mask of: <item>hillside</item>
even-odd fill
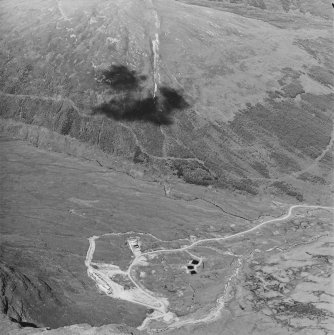
[[[277,27],[277,12],[266,10],[267,23],[261,19],[264,10],[260,9],[250,18],[215,8],[222,3],[205,2],[214,8],[186,5],[179,2],[153,1],[114,1],[38,1],[21,2],[19,7],[12,1],[1,1],[2,22],[1,29],[1,117],[40,126],[88,143],[110,154],[123,157],[153,167],[165,175],[174,174],[191,183],[217,186],[254,194],[261,192],[281,194],[285,188],[301,198],[311,183],[311,188],[328,183],[332,179],[329,175],[332,122],[330,114],[333,97],[333,72],[330,21],[319,17],[308,1],[299,8],[310,8],[308,14],[288,13],[282,19],[289,18],[284,27]],[[270,9],[273,2],[267,1],[266,6]],[[312,164],[320,156],[319,162]]]
[[[330,332],[333,316],[331,305],[332,236],[333,208],[319,205],[302,204],[293,206],[264,197],[248,197],[178,182],[170,184],[139,180],[122,173],[104,168],[91,162],[39,149],[22,141],[2,136],[0,150],[1,190],[0,205],[0,288],[0,331],[1,335],[25,335],[29,334],[70,335],[87,334],[144,335],[149,333],[211,335],[249,334],[248,330],[253,329],[252,334],[288,334],[313,335],[316,328],[321,335]],[[139,249],[133,255],[130,247],[135,240]]]
[[[185,3],[199,4],[205,6],[221,9],[225,11],[229,11],[258,19],[265,21],[269,21],[273,24],[287,28],[286,23],[293,25],[305,19],[309,21],[311,16],[314,20],[320,18],[328,20],[332,18],[332,13],[330,10],[330,4],[325,0],[316,0],[318,1],[306,0],[302,1],[298,0],[215,0],[184,0]]]
[[[98,291],[94,283],[87,275],[85,259],[89,244],[88,240],[90,236],[99,235],[111,232],[124,233],[130,231],[151,233],[162,239],[171,240],[189,237],[190,232],[199,236],[231,229],[220,225],[221,219],[243,226],[245,220],[238,217],[244,215],[249,220],[257,219],[262,214],[280,212],[270,207],[270,202],[264,199],[249,199],[242,212],[238,208],[245,198],[235,198],[227,199],[227,194],[185,185],[169,185],[170,191],[166,193],[162,184],[137,180],[127,175],[98,166],[95,162],[89,162],[71,158],[61,154],[44,151],[22,142],[1,136],[1,187],[0,264],[1,310],[14,320],[41,327],[46,326],[53,328],[75,324],[87,323],[94,326],[112,323],[127,324],[131,326],[139,326],[145,317],[148,309],[143,306],[110,298]],[[225,197],[227,201],[224,205],[225,213],[211,203],[220,204]],[[109,260],[112,255],[107,244],[103,250]],[[115,255],[121,260],[127,254],[122,252]]]
[[[181,0],[21,0],[1,0],[0,8],[0,335],[33,334],[114,334],[121,335],[159,333],[181,335],[312,334],[313,329],[321,335],[329,334],[333,320],[331,278],[333,258],[330,247],[333,218],[333,133],[334,75],[332,29],[332,6],[324,0]]]

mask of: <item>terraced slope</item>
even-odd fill
[[[310,197],[330,181],[331,145],[332,122],[330,113],[333,100],[333,72],[330,21],[321,1],[315,5],[310,2],[262,2],[246,2],[232,3],[233,13],[226,11],[226,3],[203,2],[201,7],[178,2],[157,0],[131,1],[42,1],[38,0],[17,2],[4,0],[0,5],[2,23],[0,28],[1,118],[43,127],[90,144],[110,154],[123,157],[158,170],[163,175],[175,175],[191,183],[207,185],[211,184],[252,194],[263,193],[281,194],[301,200]],[[2,121],[6,129],[8,121]]]

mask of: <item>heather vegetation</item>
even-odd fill
[[[290,196],[295,198],[300,202],[304,200],[303,195],[299,192],[291,185],[283,181],[275,181],[269,186],[273,187],[278,190],[279,193]]]
[[[307,172],[304,172],[298,176],[298,180],[299,179],[309,182],[324,185],[326,184],[326,180],[322,177],[315,175],[312,174]]]
[[[232,189],[240,191],[253,195],[257,195],[258,193],[258,191],[257,186],[255,182],[248,178],[241,178],[243,179],[235,180],[230,180],[229,183],[231,184],[232,188]]]
[[[278,168],[280,170],[286,173],[290,173],[292,172],[299,171],[300,167],[297,162],[285,154],[283,153],[273,151],[273,152],[270,153],[270,157],[273,161],[273,162]]]
[[[288,0],[211,0],[182,0],[183,2],[200,4],[204,6],[212,7],[224,10],[228,10],[240,14],[252,16],[254,15],[257,18],[261,18],[261,13],[265,11],[267,18],[263,17],[263,19],[268,19],[269,13],[285,14],[291,12],[301,15],[312,15],[328,19],[331,17],[329,12],[330,6],[325,0],[319,0],[320,4],[311,0],[300,1]],[[289,20],[287,16],[280,19],[282,20],[276,19],[276,24],[279,24]]]
[[[331,121],[330,117],[320,111],[313,108],[313,103],[309,101],[302,108],[290,101],[278,102],[270,99],[268,104],[259,104],[252,106],[238,114],[231,123],[231,127],[236,130],[238,134],[245,137],[246,142],[252,141],[259,142],[266,138],[273,136],[280,142],[281,150],[286,150],[290,152],[297,150],[308,156],[315,158],[320,155],[330,136],[331,130]],[[287,157],[285,153],[272,152],[271,154],[279,166],[293,169],[294,170],[298,169],[298,164]],[[327,111],[330,105],[326,105]],[[314,112],[318,113],[314,118]],[[272,146],[276,146],[273,141]]]
[[[42,11],[37,0],[29,5],[40,15],[27,17],[23,22],[14,8],[2,18],[9,28],[1,36],[2,49],[0,56],[2,102],[1,117],[36,126],[40,126],[98,147],[109,154],[121,155],[139,164],[145,164],[192,183],[221,185],[253,194],[265,188],[266,179],[283,177],[304,169],[324,151],[331,137],[332,73],[332,44],[327,32],[328,20],[319,21],[315,16],[326,18],[326,13],[309,1],[303,2],[260,0],[212,1],[190,1],[213,8],[209,17],[202,7],[193,6],[190,13],[176,2],[171,5],[159,4],[160,31],[155,31],[155,24],[140,3],[131,2],[127,8],[108,8],[112,11],[120,10],[125,12],[113,20],[104,17],[104,3],[91,2],[90,6],[79,0],[77,10],[69,13],[70,20],[62,19],[56,6],[50,4],[50,11]],[[326,169],[331,160],[324,156],[320,169]],[[152,47],[157,32],[159,39],[159,50]],[[307,25],[311,29],[301,36],[299,28]],[[315,170],[313,174],[321,177],[322,171]],[[64,13],[72,6],[65,6]],[[193,19],[198,24],[193,28]]]
[[[214,183],[217,179],[210,171],[210,170],[203,165],[195,161],[189,161],[175,160],[175,161],[168,162],[172,170],[176,175],[178,177],[183,179],[187,182],[192,184],[203,185],[209,185]]]
[[[332,224],[333,112],[333,51],[331,17],[332,9],[326,0],[185,0],[178,1],[96,0],[0,0],[0,168],[1,172],[0,229],[0,309],[19,326],[67,327],[65,333],[115,333],[109,323],[117,323],[117,333],[142,334],[138,327],[149,333],[230,335],[249,331],[280,334],[288,332],[308,335],[329,333],[331,273],[330,234]],[[64,328],[51,330],[52,334],[62,334]],[[0,333],[4,332],[0,312]]]
[[[266,178],[270,178],[269,170],[268,170],[267,166],[263,163],[256,161],[255,162],[251,164],[252,168],[253,168],[258,172],[264,177]]]
[[[323,67],[319,66],[314,66],[310,68],[309,72],[309,76],[321,84],[328,87],[334,87],[334,72]]]

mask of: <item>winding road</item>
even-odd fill
[[[293,214],[294,209],[303,208],[333,210],[334,207],[329,207],[317,205],[292,205],[286,214],[280,217],[266,220],[247,230],[231,235],[220,237],[201,239],[195,241],[188,245],[175,249],[161,249],[142,253],[136,256],[135,257],[126,271],[117,270],[117,273],[125,274],[141,294],[149,298],[154,304],[143,301],[133,300],[128,297],[124,300],[131,301],[138,304],[138,303],[150,308],[154,308],[155,312],[148,316],[143,323],[138,329],[145,329],[151,320],[156,319],[162,319],[169,322],[168,328],[180,327],[186,324],[193,323],[200,323],[212,321],[219,317],[220,312],[224,305],[224,297],[218,298],[216,308],[207,315],[201,319],[193,320],[179,320],[172,315],[172,313],[168,312],[168,302],[163,298],[157,297],[151,292],[142,287],[136,280],[133,275],[133,269],[136,265],[140,264],[145,256],[166,253],[174,253],[187,251],[199,245],[207,243],[228,240],[253,232],[268,224],[289,219]],[[100,281],[95,278],[100,276],[95,274],[95,270],[92,264],[93,256],[95,249],[95,240],[106,235],[112,235],[112,233],[99,236],[93,236],[89,238],[89,247],[86,258],[85,263],[89,277],[90,277],[96,281],[98,287],[101,289]],[[242,264],[239,259],[239,265],[228,281],[228,285],[231,280],[237,276]],[[108,284],[112,287],[113,283],[110,278]],[[104,281],[108,281],[108,279],[104,277]]]

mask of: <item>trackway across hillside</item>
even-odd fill
[[[198,239],[187,245],[180,248],[172,249],[162,249],[145,252],[135,256],[131,263],[126,271],[121,271],[116,265],[110,265],[110,269],[113,274],[121,274],[127,276],[135,287],[138,293],[136,299],[129,296],[121,296],[125,294],[121,292],[114,293],[112,289],[115,289],[115,283],[111,280],[111,276],[102,275],[94,265],[99,264],[92,262],[95,249],[95,240],[107,235],[120,235],[129,233],[114,233],[104,234],[100,236],[93,236],[89,238],[89,247],[85,262],[87,268],[88,276],[94,280],[100,290],[112,297],[129,301],[143,305],[149,308],[153,308],[155,311],[145,319],[143,323],[138,329],[147,329],[149,323],[153,320],[161,319],[169,324],[165,328],[178,328],[188,324],[192,324],[209,322],[217,319],[224,305],[225,299],[224,295],[218,299],[216,308],[211,310],[209,314],[200,319],[195,319],[179,320],[174,314],[168,311],[168,300],[154,295],[154,293],[145,289],[137,282],[132,273],[135,266],[140,264],[145,256],[149,256],[166,253],[190,252],[189,250],[199,245],[206,244],[212,242],[218,242],[232,239],[255,231],[268,224],[289,219],[293,214],[294,209],[303,208],[333,210],[334,207],[329,207],[317,205],[304,205],[293,205],[289,207],[288,212],[280,217],[266,220],[247,230],[239,232],[235,234],[226,236],[212,238]],[[242,264],[241,259],[238,259],[239,265],[230,277],[226,286],[237,276]],[[158,241],[165,242],[172,242],[170,241],[163,241],[149,234]],[[144,260],[149,263],[149,257]],[[106,284],[109,288],[106,293]],[[144,299],[140,302],[140,296]]]

